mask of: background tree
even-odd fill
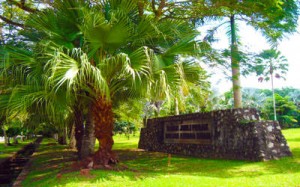
[[[126,121],[116,121],[114,125],[114,133],[117,134],[125,134],[125,135],[128,139],[130,138],[130,134],[131,134],[135,135],[134,134],[136,130],[136,128],[134,124],[130,122]]]
[[[20,135],[21,131],[22,130],[18,127],[9,127],[6,132],[9,139],[8,140],[8,144],[10,144],[10,138],[13,138],[14,142],[14,144],[18,144],[17,136]]]
[[[276,113],[276,101],[274,91],[274,74],[276,78],[279,78],[284,77],[288,69],[287,59],[283,56],[282,56],[280,52],[274,49],[269,49],[271,50],[265,50],[258,55],[254,69],[256,72],[257,76],[260,76],[258,81],[262,81],[264,80],[266,81],[271,80],[272,96],[273,98],[274,118],[275,122],[277,120]]]
[[[298,15],[298,10],[296,2],[291,0],[283,1],[272,0],[262,3],[259,1],[239,1],[235,0],[225,1],[213,0],[215,1],[207,1],[199,3],[193,3],[189,4],[196,9],[197,6],[201,7],[203,11],[203,7],[211,9],[211,15],[207,18],[215,17],[222,21],[226,19],[229,20],[220,24],[209,31],[207,38],[212,38],[216,30],[221,26],[229,22],[228,32],[230,40],[230,56],[233,88],[234,106],[236,108],[242,107],[242,98],[240,80],[241,68],[242,53],[238,49],[239,42],[237,32],[237,21],[242,21],[252,26],[256,29],[260,30],[272,45],[276,45],[276,42],[282,38],[285,33],[295,32],[296,30]],[[199,16],[204,14],[199,12]]]
[[[146,103],[146,99],[144,98],[137,98],[133,99],[128,99],[130,100],[120,102],[117,106],[114,106],[115,123],[114,124],[114,134],[118,133],[120,134],[124,133],[128,138],[131,133],[135,133],[136,130],[140,129],[143,125],[143,115],[144,115],[143,111],[143,107],[144,107]]]
[[[246,107],[251,108],[255,108],[261,110],[262,107],[266,101],[267,97],[268,98],[267,94],[263,92],[259,89],[251,88],[244,88],[242,89],[243,95],[243,106]]]
[[[241,69],[241,62],[245,56],[242,54],[247,54],[239,51],[239,44],[237,30],[237,21],[242,21],[258,30],[262,31],[263,34],[272,45],[276,45],[276,42],[282,38],[287,33],[295,32],[296,30],[298,15],[298,11],[297,2],[292,0],[278,1],[280,0],[269,0],[262,3],[259,1],[248,0],[244,1],[233,0],[227,1],[216,0],[204,1],[178,1],[156,0],[149,1],[139,1],[140,7],[148,7],[148,10],[154,12],[156,17],[162,17],[162,19],[177,19],[190,21],[194,23],[198,26],[209,20],[216,19],[221,21],[222,23],[208,31],[210,32],[205,38],[206,41],[215,41],[213,36],[216,30],[221,26],[227,23],[229,24],[228,31],[230,42],[230,48],[229,53],[231,63],[229,67],[230,67],[232,73],[231,77],[233,85],[234,107],[238,108],[242,107],[242,98],[240,81]],[[217,56],[213,58],[207,58],[216,60]],[[223,64],[225,63],[219,60],[217,60]],[[243,62],[247,62],[245,58]]]
[[[276,111],[278,115],[278,120],[281,126],[281,127],[285,128],[292,127],[297,127],[297,116],[299,116],[299,111],[296,106],[292,101],[290,101],[288,97],[283,97],[278,94],[275,94],[276,104]],[[270,111],[274,110],[273,109],[273,103],[271,98],[268,98],[262,111],[263,118],[270,119],[274,118],[274,113]]]
[[[223,21],[228,18],[229,28],[229,33],[231,44],[230,54],[232,74],[233,90],[235,99],[235,107],[242,107],[240,84],[239,78],[240,74],[241,58],[241,53],[238,48],[237,26],[236,21],[242,21],[261,31],[273,45],[287,33],[294,32],[297,24],[298,14],[297,2],[293,0],[286,0],[282,1],[276,0],[269,0],[262,3],[259,1],[252,1],[248,0],[244,1],[233,0],[227,1],[214,0],[206,1],[187,1],[149,0],[139,0],[137,2],[139,15],[143,16],[145,11],[152,12],[152,14],[157,20],[162,19],[187,20],[197,24],[197,26],[207,22],[207,20],[216,19]],[[23,11],[28,12],[35,12],[41,2],[45,5],[41,7],[53,6],[53,4],[46,1],[43,1],[36,3],[29,1],[8,1],[10,5]],[[214,32],[219,26],[218,26],[210,30],[209,35],[205,37],[205,41],[213,41],[212,36]],[[2,15],[2,20],[13,25],[14,22],[9,22],[10,19],[5,19],[6,17]],[[210,59],[213,54],[208,55]]]

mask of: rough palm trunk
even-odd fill
[[[145,2],[143,0],[139,0],[141,1],[138,1],[138,7],[139,15],[141,18],[144,14],[144,10]]]
[[[82,109],[75,107],[74,106],[75,126],[75,132],[76,146],[79,159],[84,159],[89,156],[93,154],[94,150],[95,143],[94,128],[94,123],[92,118],[93,116],[91,115],[89,111],[88,114],[83,114],[83,113]]]
[[[85,114],[84,132],[82,140],[82,145],[80,153],[81,158],[85,158],[93,154],[94,153],[95,141],[94,127],[94,123],[92,117],[93,117],[90,111],[86,116]]]
[[[76,146],[79,159],[83,158],[82,157],[80,153],[81,153],[82,143],[83,136],[84,132],[83,115],[81,110],[79,108],[75,107],[74,108],[75,125],[75,132]]]
[[[230,18],[231,34],[231,59],[232,77],[233,90],[234,104],[234,108],[241,108],[242,106],[242,96],[241,92],[240,73],[240,65],[237,56],[238,55],[237,40],[236,32],[235,19],[234,15],[233,14]]]
[[[71,129],[70,136],[69,140],[70,138],[69,147],[69,148],[74,149],[76,149],[76,144],[75,129],[75,124],[76,123],[72,124]]]
[[[97,165],[102,165],[108,168],[110,163],[116,163],[117,161],[115,154],[112,151],[112,147],[114,142],[113,139],[113,122],[114,124],[113,115],[112,105],[111,101],[107,101],[105,97],[99,97],[93,105],[92,107],[92,111],[93,117],[95,124],[95,135],[97,139],[99,142],[99,147],[98,151],[94,154],[94,164]]]
[[[62,132],[59,132],[58,135],[59,135],[58,139],[58,143],[61,145],[67,145],[67,127],[64,127],[62,130],[61,128]]]
[[[163,14],[163,10],[166,5],[166,0],[161,0],[158,6],[158,8],[155,4],[155,0],[152,0],[152,4],[151,2],[153,13],[154,11],[155,17],[158,21],[159,20]]]

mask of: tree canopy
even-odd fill
[[[32,12],[24,23],[26,27],[21,33],[28,45],[24,46],[6,45],[1,51],[1,77],[4,82],[3,87],[5,93],[0,95],[5,102],[0,106],[3,110],[26,113],[30,116],[38,115],[41,121],[59,127],[58,133],[66,133],[65,129],[74,123],[76,130],[77,143],[86,145],[76,145],[81,157],[87,156],[93,152],[94,134],[100,143],[99,149],[94,155],[94,163],[103,165],[107,168],[109,163],[117,161],[111,149],[113,143],[112,134],[114,121],[113,108],[118,102],[134,98],[149,97],[152,101],[160,102],[171,97],[174,91],[187,92],[189,84],[201,85],[205,78],[205,73],[195,59],[199,54],[198,40],[194,40],[198,33],[192,25],[181,20],[159,19],[151,14],[140,14],[136,1],[122,1],[116,0],[93,2],[71,0],[66,2],[58,1],[51,3],[51,7]]]
[[[210,43],[212,39],[213,31],[201,41],[198,37],[199,33],[194,25],[199,26],[212,19],[223,21],[227,19],[230,24],[230,37],[231,41],[230,52],[235,107],[241,107],[241,100],[237,101],[241,87],[239,83],[240,68],[237,31],[235,21],[240,20],[262,31],[273,44],[287,33],[295,31],[298,15],[297,2],[290,0],[269,0],[264,2],[249,0],[211,1],[123,0],[109,0],[87,1],[80,0],[60,1],[24,1],[8,0],[2,2],[2,8],[0,14],[1,24],[0,77],[1,89],[0,112],[4,120],[12,119],[18,112],[26,117],[25,122],[34,122],[40,126],[47,124],[54,127],[61,136],[65,136],[68,130],[74,127],[77,140],[77,147],[80,157],[86,157],[93,152],[95,139],[94,134],[100,143],[99,149],[93,156],[94,164],[101,164],[107,167],[109,163],[118,161],[111,149],[113,144],[112,134],[114,121],[114,111],[120,110],[124,101],[137,100],[143,98],[154,110],[155,115],[159,116],[163,107],[168,108],[165,113],[177,114],[181,113],[206,110],[204,106],[209,93],[209,84],[206,80],[206,73],[199,64],[199,59],[210,56],[213,52]],[[163,106],[167,102],[168,107]]]

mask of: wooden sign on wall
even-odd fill
[[[170,122],[165,122],[164,125],[164,143],[179,143],[200,144],[211,144],[211,124],[210,120],[203,120],[199,121],[189,120],[191,121],[186,121],[178,122],[174,121]]]

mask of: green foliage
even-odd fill
[[[134,124],[135,128],[137,129],[141,127],[142,127],[142,118],[144,114],[143,112],[143,108],[146,102],[146,100],[144,99],[130,99],[126,101],[119,102],[117,106],[114,107],[115,118],[117,122],[116,123],[120,122],[124,122],[132,124]]]
[[[135,0],[125,1],[105,0],[94,3],[87,1],[80,1],[72,0],[67,2],[61,1],[55,1],[49,6],[45,6],[41,11],[33,12],[25,20],[26,28],[20,32],[21,36],[27,40],[29,45],[6,45],[1,49],[0,66],[0,80],[4,82],[3,87],[4,92],[0,93],[0,109],[8,118],[12,118],[19,113],[25,116],[23,121],[29,129],[36,132],[43,131],[47,134],[51,133],[49,129],[60,133],[72,120],[74,107],[80,108],[84,115],[88,113],[91,102],[95,102],[98,97],[104,96],[108,101],[112,101],[118,121],[128,121],[141,127],[141,103],[135,104],[130,107],[131,99],[150,98],[151,102],[169,101],[175,95],[172,91],[186,95],[189,84],[200,86],[207,84],[205,72],[199,65],[196,59],[200,53],[199,42],[194,38],[199,34],[190,23],[181,20],[161,19],[155,19],[152,14],[140,15]]]
[[[261,109],[265,102],[268,97],[272,97],[272,91],[270,90],[263,90],[257,89],[245,88],[242,90],[243,94],[243,106],[245,107]],[[266,92],[270,92],[271,93],[266,93]]]
[[[275,93],[276,93],[275,97],[277,114],[279,115],[278,119],[281,124],[285,127],[299,127],[300,125],[299,119],[300,119],[299,107],[300,95],[300,90],[292,88],[284,88],[280,89],[275,89]],[[272,91],[265,89],[244,89],[244,95],[245,106],[249,107],[253,107],[258,109],[262,111],[264,119],[273,120],[273,116],[272,101]]]
[[[39,124],[38,125],[36,128],[32,129],[32,133],[36,134],[37,135],[43,135],[45,137],[54,137],[52,136],[56,133],[63,133],[58,131],[60,130],[58,126],[58,125],[43,123]]]
[[[21,131],[22,131],[21,128],[17,127],[9,127],[6,131],[8,137],[16,137],[14,136],[20,135]]]
[[[248,25],[253,26],[256,30],[260,30],[263,34],[273,46],[276,46],[278,41],[283,38],[286,33],[291,33],[296,31],[298,16],[298,6],[297,1],[290,0],[286,1],[271,0],[262,2],[257,0],[245,1],[224,1],[218,0],[216,1],[207,1],[200,3],[192,3],[187,5],[199,10],[195,14],[203,15],[202,8],[206,8],[211,11],[206,16],[205,12],[203,17],[213,17],[220,21],[221,23],[210,29],[207,36],[204,37],[213,42],[217,40],[212,39],[216,31],[222,26],[227,25],[227,33],[230,44],[230,49],[223,50],[219,56],[215,54],[216,59],[213,63],[217,62],[218,65],[224,66],[226,74],[230,68],[232,73],[231,77],[233,84],[234,107],[242,107],[241,94],[240,75],[248,75],[253,69],[262,71],[261,66],[256,66],[253,68],[250,62],[254,55],[242,50],[242,45],[238,36],[238,22],[244,22]],[[286,69],[286,67],[281,67],[281,69]]]
[[[226,92],[221,95],[215,94],[216,95],[211,95],[209,99],[209,107],[210,111],[215,110],[229,109],[233,107],[233,94],[232,90]]]
[[[295,127],[299,127],[299,125],[297,119],[297,118],[300,114],[299,112],[300,112],[296,105],[291,101],[290,101],[289,97],[283,97],[278,94],[275,94],[276,106],[276,112],[278,116],[278,120],[280,124],[283,128]],[[274,115],[272,111],[273,111],[272,101],[271,99],[267,99],[265,104],[262,110],[262,114],[264,118],[269,119],[273,119],[273,115]]]
[[[270,76],[274,76],[275,74],[275,78],[284,78],[288,70],[288,68],[287,59],[283,56],[281,55],[280,51],[273,49],[268,49],[270,50],[265,50],[260,53],[256,58],[254,67],[249,70],[255,72],[258,77],[259,75],[259,81],[264,81],[262,80],[268,81],[270,80]]]
[[[135,133],[136,129],[135,125],[133,123],[124,121],[119,121],[118,123],[118,121],[114,123],[114,130],[113,130],[115,134],[125,134],[129,139],[129,135],[133,133]]]
[[[6,84],[1,85],[0,111],[9,119],[20,113],[27,119],[25,124],[37,129],[45,124],[59,132],[67,125],[73,110],[74,105],[78,105],[83,112],[87,113],[89,104],[101,95],[105,95],[107,99],[113,101],[115,112],[119,121],[129,121],[141,127],[141,106],[147,101],[142,101],[136,105],[124,104],[119,104],[131,98],[138,100],[147,97],[148,105],[153,111],[143,116],[153,116],[154,111],[159,115],[166,115],[207,110],[207,100],[209,92],[209,85],[206,80],[206,73],[199,65],[197,59],[205,56],[210,47],[208,41],[200,42],[195,38],[199,34],[190,23],[181,19],[167,19],[171,10],[180,14],[180,8],[191,8],[185,12],[189,16],[192,8],[198,16],[205,12],[205,17],[228,17],[235,14],[237,19],[244,17],[246,21],[257,20],[256,26],[261,29],[267,28],[270,24],[273,32],[272,38],[277,38],[279,32],[293,32],[293,24],[297,19],[294,14],[295,8],[294,1],[285,1],[279,4],[272,0],[262,3],[255,1],[228,2],[214,1],[206,1],[202,3],[183,3],[173,4],[169,2],[163,10],[161,18],[154,10],[158,8],[151,6],[151,1],[144,1],[147,12],[141,15],[137,1],[100,1],[96,3],[72,0],[67,2],[57,1],[37,12],[21,15],[14,21],[25,21],[26,28],[20,32],[20,37],[30,41],[23,45],[4,46],[1,50],[0,80]],[[9,7],[5,1],[5,14],[14,13],[13,18],[19,13],[8,11]],[[32,1],[26,1],[26,6],[35,7]],[[238,53],[237,60],[244,59],[242,53]],[[271,10],[277,14],[272,16],[265,10]],[[278,22],[291,24],[283,27]],[[223,55],[231,55],[228,50]],[[14,44],[20,44],[18,39]],[[226,100],[224,105],[230,101]],[[154,2],[159,6],[159,2]]]
[[[226,1],[219,0],[215,1],[205,1],[205,3],[198,3],[192,4],[189,6],[194,6],[194,10],[198,10],[195,13],[200,15],[203,14],[203,6],[207,8],[206,10],[210,10],[210,14],[205,13],[207,17],[211,16],[216,18],[225,17],[229,17],[233,15],[236,17],[236,20],[244,21],[258,30],[261,30],[269,40],[270,42],[274,42],[279,39],[283,37],[285,33],[290,33],[296,31],[298,15],[298,5],[297,1],[291,0],[279,1],[281,0],[275,0],[261,1],[257,0],[235,1]],[[199,5],[199,9],[195,8]]]
[[[295,127],[300,127],[300,112],[299,114],[300,109],[299,105],[300,97],[300,90],[292,88],[284,88],[280,89],[275,89],[276,110],[278,116],[278,120],[282,127],[286,128]],[[263,120],[273,120],[274,116],[272,98],[272,90],[263,89],[249,88],[245,88],[241,91],[243,91],[243,107],[255,108],[261,111]],[[232,91],[229,91],[220,96],[215,96],[210,100],[212,110],[221,109],[227,109],[232,108],[233,104],[232,97]]]

